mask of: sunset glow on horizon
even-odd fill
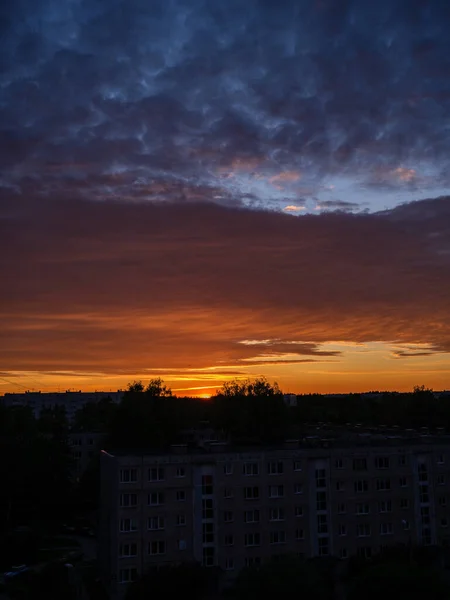
[[[450,388],[450,85],[448,71],[450,15],[446,1],[380,0],[375,9],[367,2],[327,0],[203,2],[199,0],[111,1],[28,0],[11,4],[8,25],[0,37],[0,122],[0,393],[30,390],[118,390],[134,380],[162,377],[177,395],[208,396],[230,379],[265,376],[287,393],[336,393],[387,390],[410,391],[419,384],[438,390]]]

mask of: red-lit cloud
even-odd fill
[[[18,371],[108,373],[162,372],[166,370],[223,368],[224,373],[240,373],[245,366],[292,365],[320,361],[340,362],[340,352],[320,345],[333,340],[352,342],[387,341],[410,345],[396,351],[396,369],[402,357],[450,351],[450,198],[442,198],[410,204],[385,213],[359,216],[342,213],[300,217],[199,204],[151,204],[91,203],[83,201],[29,201],[17,197],[4,201],[0,216],[0,268],[2,275],[0,322],[0,361],[5,374]],[[425,350],[410,350],[413,344],[428,344]]]

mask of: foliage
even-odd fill
[[[121,403],[114,414],[109,438],[105,446],[114,449],[124,448],[131,449],[145,449],[156,448],[163,449],[178,440],[179,432],[183,425],[177,407],[180,401],[173,396],[171,391],[160,378],[150,380],[146,388],[141,381],[131,383],[125,392]]]
[[[422,567],[411,563],[401,562],[391,562],[374,565],[361,573],[349,586],[347,598],[351,600],[358,600],[363,597],[367,600],[377,600],[384,596],[422,600],[425,596],[434,600],[448,598],[450,588],[441,578],[439,572],[431,567]]]
[[[278,597],[296,597],[301,589],[301,595],[309,600],[325,600],[332,597],[332,574],[323,569],[320,561],[306,561],[295,556],[287,556],[269,562],[260,567],[249,567],[244,569],[239,573],[232,591],[232,597],[238,600],[249,600],[261,598]],[[330,567],[327,562],[326,568]]]
[[[27,526],[36,523],[43,525],[63,519],[70,499],[72,461],[66,435],[65,425],[59,413],[44,413],[43,419],[36,421],[28,407],[3,408],[0,420],[0,495],[0,529],[11,531],[18,526]]]
[[[98,402],[90,402],[85,405],[75,413],[74,422],[74,428],[81,430],[94,432],[101,431],[105,432],[109,430],[113,421],[118,405],[109,397],[103,398]]]
[[[214,570],[205,568],[196,563],[183,563],[177,566],[167,566],[150,572],[146,574],[128,588],[125,600],[146,600],[150,597],[155,600],[163,600],[166,598],[182,598],[186,600],[200,600],[208,595],[216,587],[216,574]]]
[[[277,396],[281,397],[282,393],[279,388],[277,383],[271,384],[263,376],[254,380],[247,379],[243,380],[236,379],[224,383],[221,389],[217,391],[217,396],[232,397],[264,397],[264,398]]]
[[[234,442],[243,443],[273,443],[284,440],[288,422],[288,412],[283,400],[283,396],[276,383],[273,385],[269,384],[265,378],[260,378],[253,381],[248,380],[242,381],[237,380],[225,383],[222,388],[212,400],[213,406],[213,417],[215,426],[226,431]]]

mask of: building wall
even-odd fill
[[[71,432],[69,435],[69,443],[71,447],[72,457],[74,460],[74,471],[73,476],[78,479],[84,474],[91,461],[100,450],[103,442],[106,438],[106,434],[97,432]]]
[[[94,392],[68,391],[62,393],[58,392],[50,393],[35,392],[17,393],[6,393],[2,398],[3,405],[7,407],[16,406],[29,406],[32,410],[35,418],[39,418],[41,410],[49,408],[62,407],[66,408],[66,414],[70,423],[73,419],[76,411],[88,403],[93,402],[98,402],[104,398],[110,397],[114,402],[119,403],[123,395],[123,391],[111,392]]]
[[[102,562],[105,580],[112,580],[111,598],[120,597],[127,585],[120,580],[137,576],[156,565],[196,560],[208,566],[218,566],[232,577],[244,566],[263,562],[274,556],[293,553],[307,557],[331,554],[343,558],[356,554],[368,556],[393,543],[447,543],[450,464],[450,446],[431,445],[345,449],[314,449],[288,448],[276,450],[134,457],[102,455],[102,484],[108,491],[102,502],[103,525],[100,533],[109,543],[100,543],[100,550],[110,558]],[[134,544],[131,558],[120,556],[127,544]],[[135,531],[119,531],[131,524],[124,519],[134,519]],[[126,494],[136,494],[131,506],[122,506],[130,501]],[[125,569],[136,569],[132,574]],[[160,525],[161,529],[148,529]]]

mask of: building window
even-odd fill
[[[356,514],[359,515],[364,515],[369,514],[370,510],[370,507],[368,503],[357,503],[356,506]]]
[[[346,514],[346,504],[344,503],[338,503],[337,508],[337,513],[340,514]]]
[[[446,507],[447,505],[447,497],[445,496],[440,496],[438,500],[440,506],[442,507]]]
[[[285,531],[281,530],[282,531],[271,531],[270,534],[270,543],[271,545],[282,544],[286,543],[286,536]]]
[[[403,528],[405,531],[410,529],[410,525],[409,521],[405,520],[402,520],[402,524]]]
[[[353,460],[353,470],[356,471],[366,471],[367,469],[367,459],[365,458],[357,458]]]
[[[393,531],[393,528],[392,523],[381,523],[380,526],[380,535],[392,535]]]
[[[357,555],[362,558],[368,559],[372,557],[372,549],[373,548],[365,546],[367,547],[359,547],[357,550]]]
[[[227,546],[233,546],[234,544],[234,539],[233,535],[225,535],[224,540],[224,545]]]
[[[400,482],[400,487],[407,487],[407,478],[405,477],[400,477],[399,484]]]
[[[301,484],[295,484],[294,487],[294,493],[297,494],[302,494],[303,492],[303,485]]]
[[[164,467],[154,467],[148,469],[148,481],[153,482],[164,481],[165,477]]]
[[[267,469],[269,475],[274,475],[283,474],[283,462],[281,461],[277,461],[273,462],[269,462],[267,466],[269,468]]]
[[[177,467],[176,471],[176,475],[174,475],[178,478],[184,478],[186,475],[185,467]]]
[[[176,501],[180,502],[184,502],[186,499],[186,494],[185,490],[177,490],[176,493]]]
[[[244,499],[247,500],[255,500],[259,499],[259,487],[255,486],[251,486],[253,487],[245,487],[244,490]]]
[[[284,489],[283,485],[272,485],[270,486],[269,487],[269,496],[270,498],[274,498],[283,497],[284,495]]]
[[[304,530],[302,529],[296,529],[295,534],[296,541],[297,540],[303,540],[304,538]]]
[[[398,462],[399,466],[406,466],[407,462],[406,457],[406,455],[402,454],[398,456]]]
[[[366,523],[359,523],[357,526],[357,536],[360,537],[369,537],[371,534],[371,529],[370,524]]]
[[[418,466],[419,481],[421,482],[425,482],[428,481],[427,465],[424,463],[420,463]]]
[[[165,554],[166,550],[166,545],[164,540],[155,540],[148,543],[148,554],[151,555],[161,555]]]
[[[422,525],[429,525],[430,523],[430,515],[429,508],[427,507],[421,507],[420,510]]]
[[[123,532],[128,532],[137,531],[137,523],[136,519],[127,518],[125,519],[121,519],[120,522],[120,531]]]
[[[133,557],[137,556],[137,544],[135,543],[128,543],[124,544],[120,544],[119,551],[121,557]]]
[[[339,524],[338,529],[338,535],[341,536],[346,536],[347,534],[347,528],[345,524]]]
[[[300,460],[294,460],[293,463],[293,467],[294,471],[302,471],[302,461]]]
[[[342,458],[339,458],[335,460],[335,468],[338,469],[343,469],[344,467],[344,463]]]
[[[246,547],[259,546],[260,544],[260,533],[258,532],[252,532],[250,533],[246,533],[244,537],[244,544]]]
[[[316,474],[315,472],[316,480],[316,487],[319,488],[325,488],[326,486],[326,470],[324,469],[316,469]]]
[[[420,503],[424,504],[429,502],[429,500],[428,485],[419,485],[419,495]]]
[[[316,495],[316,508],[318,511],[323,510],[327,510],[327,497],[326,492],[317,492]]]
[[[294,509],[294,513],[295,517],[303,517],[303,506],[299,505],[296,505]]]
[[[388,513],[392,512],[392,504],[391,500],[386,500],[388,501],[383,501],[379,503],[379,512],[382,513]]]
[[[203,544],[212,543],[214,542],[214,524],[212,523],[203,523],[202,528],[202,538]]]
[[[132,567],[131,568],[121,569],[119,573],[119,582],[122,583],[129,583],[137,580],[137,569]]]
[[[354,489],[355,493],[363,493],[368,492],[369,487],[368,485],[368,481],[366,480],[359,480],[354,482]]]
[[[202,553],[202,565],[205,567],[210,567],[214,566],[215,558],[214,547],[204,547]]]
[[[375,467],[378,469],[389,469],[390,463],[389,457],[376,457],[375,460]]]
[[[129,468],[131,469],[121,469],[120,472],[120,482],[123,483],[136,483],[137,481],[137,469],[133,468]]]
[[[152,492],[148,494],[148,505],[151,506],[156,506],[163,505],[164,503],[164,494],[161,492]]]
[[[120,495],[120,506],[124,508],[129,507],[136,507],[137,505],[137,501],[138,497],[137,494],[133,493],[126,493]]]
[[[390,479],[377,479],[376,483],[376,487],[377,491],[389,491],[391,488],[391,484]]]
[[[233,464],[229,463],[226,463],[224,466],[224,475],[232,475],[233,473]]]
[[[243,474],[246,476],[255,476],[259,475],[259,467],[258,463],[244,463],[243,468]]]
[[[234,559],[230,557],[229,557],[225,559],[225,570],[228,571],[234,570],[235,566],[234,565]]]
[[[285,519],[285,513],[284,508],[278,507],[274,508],[269,509],[269,520],[272,521],[284,521]]]
[[[261,563],[261,558],[259,557],[246,557],[244,563],[246,568],[256,567],[260,565]]]
[[[181,526],[185,526],[186,524],[186,518],[185,514],[181,513],[176,516],[176,526],[180,527]]]
[[[212,495],[213,493],[213,479],[212,475],[203,475],[202,478],[202,495]]]
[[[233,493],[233,489],[231,488],[224,488],[224,498],[228,499],[233,498],[234,494]]]
[[[322,533],[328,533],[328,529],[327,516],[325,515],[318,515],[317,518],[317,530],[319,534]]]
[[[343,481],[337,481],[336,484],[336,491],[341,492],[345,491],[345,482]]]
[[[164,517],[160,516],[155,516],[157,517],[149,517],[148,520],[148,529],[151,530],[163,530],[165,527],[165,522]]]
[[[186,550],[187,546],[187,544],[186,540],[177,540],[177,547],[179,551],[183,551]]]
[[[224,521],[225,523],[229,523],[234,521],[233,512],[231,511],[224,511]]]
[[[319,556],[327,556],[329,552],[328,539],[329,538],[324,537],[318,539],[318,544]]]
[[[213,504],[213,500],[211,499],[203,499],[202,502],[202,519],[211,519],[214,517]]]
[[[443,454],[439,454],[438,457],[438,461],[437,459],[438,464],[445,464],[445,455]]]
[[[446,528],[448,527],[448,519],[446,518],[442,518],[440,523],[441,525],[441,527]]]
[[[440,485],[445,485],[445,475],[443,474],[439,474],[437,477],[437,484]]]
[[[339,558],[342,559],[347,559],[348,557],[348,552],[347,548],[341,548],[339,552]]]
[[[249,510],[244,512],[244,519],[245,523],[259,523],[260,521],[260,511],[256,509],[254,510]]]

